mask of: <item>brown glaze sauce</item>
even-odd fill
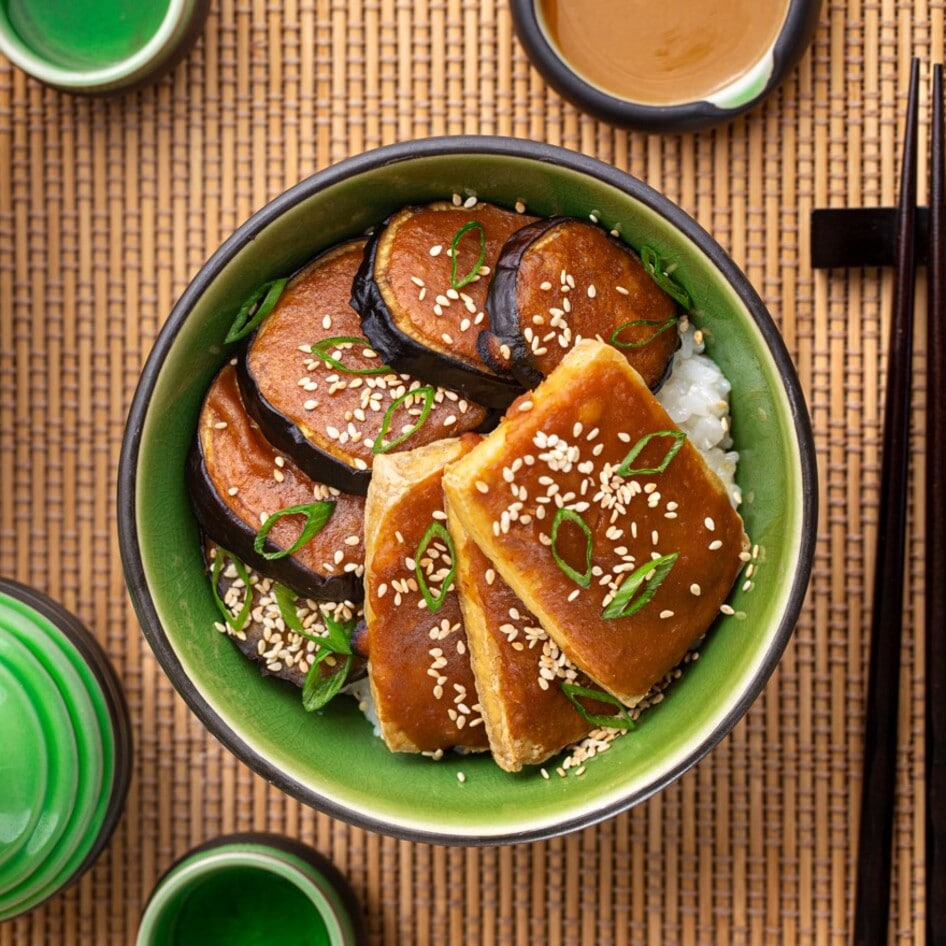
[[[790,0],[726,0],[720,4],[703,0],[664,0],[656,4],[647,0],[537,0],[537,13],[552,44],[570,66],[588,82],[615,96],[655,106],[676,104],[701,99],[726,87],[754,66],[775,41],[785,20]]]
[[[503,450],[486,468],[470,469],[476,453],[457,464],[455,477],[480,481],[463,487],[467,498],[493,524],[491,546],[484,549],[497,564],[514,562],[519,585],[515,589],[537,615],[552,615],[569,638],[559,642],[572,660],[593,678],[622,699],[643,697],[653,684],[678,665],[698,637],[712,624],[738,573],[745,540],[742,523],[718,480],[707,471],[695,448],[686,441],[663,472],[625,477],[636,485],[626,494],[612,473],[641,438],[653,432],[673,428],[673,424],[640,380],[609,347],[602,346],[591,370],[553,376],[546,386],[514,403],[500,429],[506,436]],[[558,503],[577,507],[592,536],[594,576],[589,588],[580,588],[555,562],[549,549],[551,526]],[[604,620],[601,615],[609,600],[600,576],[612,576],[612,585],[655,556],[679,553],[679,558],[650,601],[632,616]],[[561,558],[574,567],[583,564],[586,544],[579,528],[560,529],[555,546]],[[652,440],[634,461],[641,469],[659,465],[669,441]],[[504,532],[500,526],[513,503],[519,503],[515,525]]]
[[[349,570],[362,574],[364,558],[363,526],[364,498],[341,493],[312,480],[269,444],[246,412],[241,398],[234,368],[229,365],[224,367],[208,391],[201,414],[200,433],[204,462],[223,500],[237,517],[254,530],[261,528],[261,519],[283,509],[327,499],[334,500],[336,504],[332,515],[321,531],[295,553],[295,557],[317,574],[337,575]],[[281,548],[288,548],[298,539],[305,521],[305,516],[283,516],[271,528],[268,538]],[[337,562],[336,552],[342,552]]]
[[[397,731],[416,751],[433,752],[459,746],[475,749],[488,748],[455,583],[444,593],[442,606],[433,614],[428,611],[411,563],[430,524],[443,514],[442,469],[422,480],[387,510],[365,588],[370,601],[369,653],[375,702],[383,727]],[[430,543],[442,556],[443,551],[439,543]]]
[[[618,327],[625,326],[618,334],[622,355],[638,370],[649,387],[655,387],[665,374],[669,359],[677,346],[676,307],[670,297],[658,287],[635,254],[621,247],[599,227],[571,219],[546,232],[531,245],[521,259],[516,284],[516,299],[525,339],[539,373],[547,377],[579,338],[597,338],[609,342]]]
[[[461,592],[482,615],[484,639],[477,647],[468,624],[474,668],[495,694],[495,713],[502,714],[502,724],[508,739],[518,743],[526,758],[505,759],[493,745],[494,756],[505,769],[518,770],[523,762],[527,764],[540,762],[558,750],[586,736],[593,727],[574,707],[560,687],[564,680],[586,687],[594,686],[589,679],[569,664],[565,666],[560,662],[559,652],[531,613],[497,572],[472,540],[465,538],[458,543],[458,580]],[[588,701],[587,711],[605,715],[614,713],[614,706]],[[493,723],[489,710],[492,703],[488,694],[480,693],[488,733]]]
[[[386,411],[407,389],[422,387],[414,378],[392,372],[366,375],[346,373],[299,348],[337,337],[363,337],[360,318],[350,305],[352,281],[363,256],[364,240],[343,244],[318,259],[291,282],[252,343],[247,357],[249,369],[262,393],[273,407],[298,426],[306,438],[317,447],[362,471],[373,466],[373,442],[379,436]],[[405,450],[473,429],[483,421],[487,411],[456,393],[437,387],[429,417],[398,449]],[[364,345],[345,344],[328,352],[358,371],[378,369],[382,364],[365,339]],[[418,420],[424,397],[420,396],[396,411],[385,440],[389,442]]]
[[[488,371],[477,352],[476,341],[480,331],[490,326],[484,309],[490,278],[503,244],[513,232],[537,218],[482,203],[471,209],[458,208],[448,203],[440,202],[423,209],[405,208],[390,221],[380,248],[375,274],[382,294],[391,309],[410,314],[411,325],[398,324],[400,328],[423,344],[483,371]],[[485,233],[486,251],[483,267],[471,282],[456,291],[451,286],[452,259],[449,251],[454,238],[462,227],[474,220],[482,225]],[[459,281],[474,270],[480,250],[479,234],[474,228],[458,240],[456,274]]]

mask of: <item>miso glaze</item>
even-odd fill
[[[677,104],[700,99],[720,90],[747,72],[773,45],[785,21],[790,0],[659,0],[536,0],[538,13],[550,40],[570,67],[587,81],[612,95],[656,106]]]

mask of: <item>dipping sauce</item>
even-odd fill
[[[5,8],[11,25],[25,45],[46,61],[70,69],[98,68],[123,61],[145,46],[157,32],[168,11],[169,0],[0,0]]]
[[[717,3],[700,0],[662,0],[656,5],[648,0],[535,0],[539,19],[549,39],[569,66],[586,80],[608,94],[655,106],[672,105],[706,98],[731,84],[756,65],[773,45],[785,21],[790,0],[727,0]]]

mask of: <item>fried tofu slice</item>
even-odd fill
[[[599,725],[587,715],[614,716],[616,707],[576,696],[586,713],[580,712],[562,688],[563,683],[588,688],[590,681],[564,655],[494,568],[448,507],[448,524],[456,552],[457,582],[473,669],[491,752],[499,767],[514,772],[545,761],[565,747],[582,739]]]
[[[535,391],[514,403],[498,428],[449,469],[443,484],[452,513],[567,657],[604,689],[631,707],[676,665],[710,627],[729,594],[748,544],[743,525],[721,482],[619,352],[597,341],[581,341]]]
[[[466,454],[477,440],[475,436],[438,441],[408,452],[378,455],[367,495],[365,513],[366,560],[364,609],[368,630],[369,680],[383,739],[392,751],[435,753],[457,747],[476,750],[488,749],[453,572],[454,550],[445,523],[442,477],[445,465]]]

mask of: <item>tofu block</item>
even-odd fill
[[[601,687],[631,707],[676,665],[711,626],[737,577],[748,542],[741,519],[718,479],[622,355],[600,341],[584,340],[575,346],[537,389],[514,402],[500,426],[448,470],[443,483],[451,512],[566,656]]]
[[[448,507],[448,523],[456,551],[458,590],[483,717],[492,755],[500,768],[515,772],[528,765],[541,763],[567,746],[587,736],[597,725],[581,714],[560,687],[564,681],[588,688],[590,681],[564,655],[475,544]],[[582,697],[581,702],[587,713],[614,716],[616,707]]]
[[[476,437],[444,440],[410,451],[378,456],[365,505],[365,615],[368,631],[368,674],[382,736],[392,751],[432,753],[458,747],[479,751],[488,748],[455,583],[452,578],[453,552],[446,525],[441,481],[445,464],[462,456],[475,442]]]

